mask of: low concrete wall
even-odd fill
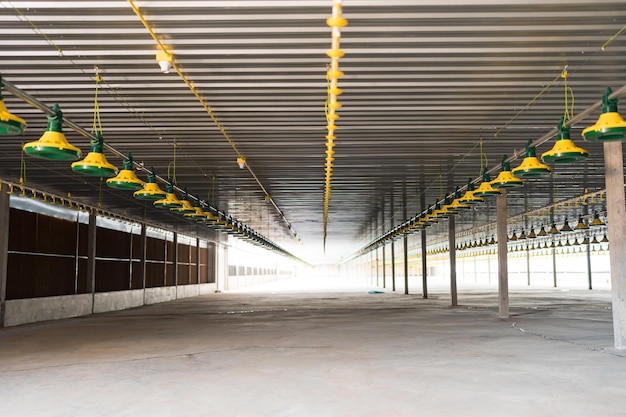
[[[28,323],[87,315],[92,313],[92,294],[80,294],[74,295],[49,297],[14,300],[7,300],[5,306],[5,326],[13,326]]]
[[[209,284],[198,284],[174,287],[148,288],[144,290],[137,290],[96,293],[94,298],[89,294],[34,298],[15,300],[7,300],[5,307],[5,321],[4,326],[14,326],[29,323],[88,315],[94,313],[100,313],[131,308],[151,304],[170,301],[180,298],[186,298],[216,292],[216,283]]]
[[[215,283],[208,283],[206,284],[200,284],[198,285],[199,289],[199,295],[211,293],[215,292],[217,288]]]
[[[131,290],[129,291],[120,291],[100,293],[95,294],[93,313],[99,313],[137,307],[143,305],[144,299],[144,290]]]
[[[165,287],[145,288],[145,305],[169,301],[176,299],[176,286],[168,286],[170,287]]]
[[[193,284],[189,285],[184,285],[178,286],[177,291],[177,298],[185,298],[194,297],[199,295],[199,289],[197,284]]]

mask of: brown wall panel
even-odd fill
[[[9,236],[9,251],[16,251],[66,255],[74,255],[76,250],[76,229],[75,222],[20,210],[11,209],[10,217]]]
[[[88,293],[87,270],[88,262],[86,258],[78,258],[78,265],[77,288],[77,293],[80,294]]]
[[[133,261],[132,264],[131,285],[131,289],[142,289],[143,287],[142,276],[142,266],[141,262],[137,261]]]
[[[96,292],[101,292],[125,290],[129,289],[129,261],[124,261],[96,260],[95,289]]]
[[[7,282],[7,299],[16,299],[68,295],[75,294],[75,260],[71,258],[50,257],[42,256],[16,254],[8,253],[8,260],[7,270],[9,278]]]
[[[190,280],[190,269],[188,264],[179,264],[178,267],[178,285],[187,285],[191,283]]]
[[[207,283],[208,281],[208,269],[206,265],[200,265],[199,268],[199,283]]]
[[[96,256],[100,257],[122,259],[130,259],[131,234],[120,231],[103,228],[98,228],[96,232]]]
[[[157,263],[147,262],[146,265],[146,288],[161,287],[164,285],[164,265],[161,263]]]
[[[175,283],[174,268],[173,263],[168,263],[166,266],[166,286],[170,286],[175,285]]]
[[[163,240],[151,237],[147,237],[146,248],[146,259],[151,260],[159,261],[163,261],[165,257],[165,241]]]

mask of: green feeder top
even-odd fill
[[[618,110],[617,105],[619,100],[615,99],[610,99],[609,97],[613,92],[611,88],[607,87],[605,94],[603,95],[602,102],[603,109],[602,112],[604,113],[613,112],[617,112]]]
[[[536,157],[536,148],[533,146],[531,146],[532,140],[533,139],[529,139],[526,146],[526,157]]]
[[[52,109],[54,111],[54,115],[47,115],[48,123],[47,121],[47,126],[46,130],[54,132],[63,133],[63,129],[62,127],[63,123],[63,119],[62,112],[58,104],[59,103],[54,103]]]
[[[133,160],[131,152],[128,152],[127,155],[127,160],[126,158],[123,162],[123,170],[133,170]]]
[[[502,171],[511,171],[510,162],[507,162],[507,155],[505,154],[504,153],[501,164]]]
[[[566,139],[570,139],[570,127],[565,125],[565,119],[563,116],[558,126],[558,136],[557,140]]]

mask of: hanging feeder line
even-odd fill
[[[338,87],[338,79],[344,74],[339,69],[339,59],[345,54],[340,48],[341,28],[347,25],[347,20],[341,16],[342,8],[342,0],[333,0],[332,15],[326,21],[327,25],[331,28],[331,48],[325,53],[331,60],[327,73],[327,91],[328,97],[325,105],[325,109],[327,124],[326,148],[325,177],[325,185],[323,205],[323,245],[325,250],[327,234],[328,219],[332,177],[333,163],[334,159],[335,133],[336,127],[335,122],[339,117],[337,110],[342,106],[337,97],[343,92]]]
[[[380,242],[383,237],[388,236],[400,226],[396,226],[375,239],[354,254],[347,258],[342,263],[346,262],[357,257],[367,253],[377,247],[376,242]],[[599,100],[577,115],[572,117],[566,124],[569,127],[583,120],[598,109],[602,107],[603,103],[603,100]],[[549,140],[559,132],[559,128],[557,127],[552,129],[547,133],[534,141],[530,141],[529,146],[535,147],[540,145]],[[608,99],[616,99],[625,94],[626,94],[626,85],[625,85],[608,95]],[[504,162],[509,162],[516,159],[525,153],[518,153],[518,151],[514,149],[513,156],[505,159]],[[494,167],[486,171],[488,173],[494,173],[499,167]],[[463,190],[467,189],[467,185],[465,185],[458,190]],[[427,210],[421,212],[422,215],[429,211]],[[399,225],[406,224],[406,220]],[[602,191],[597,192],[602,194]]]
[[[30,105],[48,115],[54,115],[55,111],[51,108],[40,102],[32,96],[16,87],[11,83],[3,79],[3,88],[7,91],[20,98]],[[100,139],[92,133],[87,131],[67,118],[63,116],[63,124],[69,127],[76,132],[90,140],[90,142],[96,142]],[[293,255],[272,242],[268,239],[263,237],[264,242],[270,245],[271,249],[283,255],[308,265],[308,263]],[[71,196],[68,192],[68,198],[59,197],[55,195],[47,193],[41,193],[42,198],[50,196],[55,202],[57,198],[64,204],[67,199],[70,208],[72,206]],[[104,142],[102,147],[124,161],[128,158],[123,154]],[[134,168],[147,174],[153,174],[151,170],[133,161]],[[23,185],[18,186],[23,192],[19,195],[24,195],[28,189],[35,197],[38,191]],[[90,207],[96,213],[100,212],[105,213],[105,211],[98,207],[94,207],[83,204],[84,208]],[[168,180],[155,174],[154,177],[163,183],[169,184]],[[172,189],[181,193],[185,191],[176,185],[172,185]],[[192,195],[188,196],[200,203],[207,203]],[[14,185],[9,182],[10,193],[13,193]],[[207,204],[208,207],[217,211],[217,209]],[[108,211],[106,213],[113,213]]]
[[[171,59],[172,67],[181,79],[187,86],[202,106],[235,152],[238,160],[246,161],[245,156],[241,153],[233,139],[229,135],[225,127],[219,120],[210,105],[204,99],[201,94],[190,79],[185,75],[177,64],[172,54],[169,50],[160,40],[137,6],[135,5],[133,0],[127,0],[132,9],[158,46],[162,52],[163,52]],[[246,168],[260,187],[265,196],[270,196],[268,200],[274,207],[280,217],[286,224],[288,229],[292,232],[294,237],[298,237],[290,222],[286,218],[283,212],[278,206],[261,182],[248,163],[244,163]]]

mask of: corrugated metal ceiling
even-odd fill
[[[288,222],[283,221],[249,172],[238,168],[234,151],[177,73],[161,74],[155,60],[156,44],[126,1],[15,1],[0,2],[0,70],[5,80],[49,106],[58,101],[67,118],[89,131],[92,126],[96,65],[103,78],[99,97],[105,142],[166,176],[176,147],[176,178],[178,185],[215,204],[304,259],[321,249],[326,122],[324,110],[330,29],[324,21],[331,15],[332,1],[135,1],[159,39],[173,51],[177,64],[204,97]],[[557,125],[564,111],[563,67],[568,66],[568,83],[575,93],[575,113],[599,101],[607,86],[617,89],[626,84],[626,35],[619,33],[626,23],[625,1],[475,1],[343,0],[343,14],[350,23],[342,29],[340,69],[346,74],[338,81],[342,90],[329,218],[328,251],[334,256],[352,253],[371,240],[480,173],[479,141],[492,169],[504,155],[522,151],[527,140],[539,138]],[[602,146],[583,142],[579,131],[594,122],[598,111],[571,129],[574,141],[591,152],[588,162],[556,167],[551,179],[528,181],[526,187],[510,193],[510,215],[604,187]],[[28,185],[98,204],[100,181],[72,173],[68,164],[26,158]],[[21,144],[39,138],[47,122],[42,112],[5,90],[6,106],[30,124],[24,135],[0,140],[0,177],[14,182],[20,178]],[[133,200],[129,193],[104,188],[103,206],[143,217],[145,206]],[[460,230],[495,221],[493,201],[456,219]],[[88,139],[66,129],[68,141],[88,151]],[[145,214],[159,222],[179,221],[149,207]],[[119,166],[122,161],[109,154],[110,161]],[[547,151],[552,144],[548,141],[537,152]]]

